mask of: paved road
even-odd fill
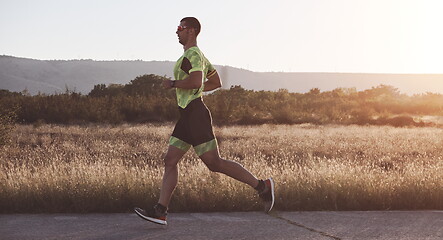
[[[141,239],[247,239],[346,239],[443,239],[443,211],[390,211],[388,212],[275,212],[270,215],[258,212],[212,213],[173,213],[168,216],[168,226],[157,225],[144,221],[133,214],[38,214],[32,215],[26,214],[0,215],[0,239],[11,240],[18,239],[22,240],[37,239],[97,239],[110,240]]]

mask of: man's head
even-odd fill
[[[196,35],[197,37],[200,32],[201,28],[200,22],[194,17],[184,17],[180,22],[184,24],[186,26],[192,29],[194,29],[195,33],[195,37]]]
[[[194,17],[186,17],[181,20],[177,30],[176,32],[179,38],[179,42],[184,45],[190,40],[193,39],[195,40],[200,32],[201,28],[201,26],[198,20]]]

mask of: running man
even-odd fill
[[[150,209],[144,210],[140,208],[134,209],[139,217],[158,224],[167,225],[166,219],[168,207],[172,194],[178,182],[178,162],[188,150],[192,146],[199,157],[209,169],[210,171],[222,173],[237,180],[249,185],[257,190],[259,197],[263,200],[265,213],[270,212],[274,204],[274,184],[273,179],[259,180],[239,163],[223,159],[219,155],[217,141],[213,133],[211,114],[202,100],[203,92],[214,90],[221,87],[221,80],[216,70],[197,46],[197,37],[200,32],[201,26],[198,20],[193,17],[186,17],[181,20],[176,32],[180,43],[184,48],[184,53],[178,60],[174,68],[174,80],[165,80],[162,85],[167,89],[175,88],[180,117],[174,128],[164,160],[164,174],[158,203]]]

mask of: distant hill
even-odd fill
[[[6,56],[0,56],[0,89],[6,89],[12,91],[20,92],[26,89],[33,95],[39,92],[48,94],[64,92],[67,88],[85,94],[89,93],[95,84],[125,84],[137,77],[144,74],[153,74],[171,77],[174,62],[166,61],[105,61],[83,60],[39,60]],[[228,88],[232,85],[240,85],[246,89],[259,90],[269,90],[273,91],[284,88],[292,92],[306,92],[313,88],[318,88],[322,91],[328,91],[339,87],[352,88],[359,90],[369,89],[382,84],[394,86],[404,93],[410,94],[431,92],[443,94],[443,74],[378,74],[356,73],[310,73],[296,72],[292,73],[276,72],[254,72],[233,67],[216,65],[216,67],[222,78],[224,84],[224,88]]]
[[[150,62],[136,61],[104,61],[82,60],[71,60],[67,61],[61,60],[38,60],[5,56],[0,56],[0,89],[6,89],[12,91],[20,91],[27,89],[31,94],[35,94],[39,92],[51,94],[57,92],[64,92],[66,88],[83,93],[89,93],[95,84],[111,84],[109,83],[123,84],[127,83],[140,75],[148,73],[171,76],[172,62],[158,62],[154,61]]]

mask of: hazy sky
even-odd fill
[[[182,47],[178,42],[175,32],[181,18],[187,16],[196,16],[202,22],[202,31],[199,37],[199,46],[213,64],[226,65],[258,71],[327,72],[415,73],[443,73],[443,0],[435,0],[276,0],[235,0],[221,1],[199,0],[188,1],[146,0],[0,0],[0,54],[39,59],[152,60],[176,60],[182,54]]]

